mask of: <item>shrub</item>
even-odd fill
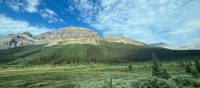
[[[159,61],[157,59],[153,59],[152,73],[152,77],[153,76],[159,77],[161,73],[161,69],[159,65]]]
[[[152,76],[159,77],[160,78],[169,79],[170,78],[170,74],[168,73],[166,69],[162,68],[161,69],[162,65],[160,65],[159,61],[156,59],[153,60],[152,72]]]
[[[188,63],[185,67],[185,73],[192,73],[192,69],[190,65]]]
[[[169,80],[163,79],[156,77],[150,77],[148,78],[144,78],[146,79],[139,80],[137,84],[134,84],[132,85],[135,86],[136,85],[136,88],[179,88],[175,83],[173,80]]]
[[[162,76],[161,77],[165,79],[169,79],[171,77],[169,73],[168,73],[166,69],[163,69]]]
[[[200,86],[200,80],[194,78],[191,76],[185,75],[183,76],[179,76],[173,79],[176,83],[177,85],[181,86],[194,87],[198,87],[199,88]]]
[[[128,68],[129,71],[132,71],[133,67],[132,69],[132,65],[129,65]]]

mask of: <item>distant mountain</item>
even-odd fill
[[[111,42],[122,43],[126,44],[139,45],[143,45],[141,46],[146,45],[145,43],[138,41],[127,38],[129,37],[121,36],[104,36],[103,39],[104,41]]]
[[[33,36],[31,33],[27,32],[16,34],[12,34],[8,35],[1,39],[0,40],[0,48],[6,49],[7,48],[19,47],[27,45],[40,44],[47,44],[47,46],[56,45],[62,45],[78,43],[81,44],[90,44],[95,45],[99,44],[99,41],[115,42],[118,42],[126,44],[141,45],[145,45],[144,43],[134,40],[128,39],[127,37],[121,36],[107,36],[103,37],[103,38],[98,35],[98,33],[89,29],[81,27],[65,27],[67,28],[63,28],[56,31],[43,33],[36,36]]]
[[[190,49],[195,50],[200,50],[200,42],[195,42],[193,43],[192,43],[189,45],[182,47],[182,49],[186,50],[190,50],[188,49],[192,50]]]
[[[38,41],[33,35],[28,32],[23,32],[25,33],[14,34],[10,34],[0,39],[0,48],[3,49],[11,48],[25,46],[25,45],[36,44]]]
[[[160,47],[167,48],[171,45],[164,42],[160,42],[158,43],[154,43],[150,44],[151,46],[158,47]]]
[[[171,45],[173,44],[168,44],[164,42],[160,42],[158,43],[154,43],[150,44],[150,46],[157,47],[165,48],[175,50],[200,50],[200,43],[193,43],[189,45],[180,47],[181,46]]]

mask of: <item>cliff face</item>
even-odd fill
[[[9,35],[1,39],[0,40],[0,48],[2,49],[17,47],[34,44],[47,44],[48,46],[60,44],[61,45],[76,43],[85,44],[91,44],[95,45],[99,43],[100,40],[103,40],[109,42],[120,42],[126,44],[142,45],[146,45],[144,43],[137,41],[128,39],[127,37],[121,36],[106,36],[102,38],[98,35],[98,33],[89,29],[80,27],[67,27],[56,31],[43,33],[39,35],[35,36],[28,32],[21,33],[14,35],[16,34]]]
[[[42,34],[38,36],[37,37],[38,40],[42,43],[57,44],[67,44],[74,43],[89,44],[97,44],[100,38],[97,32],[92,31],[88,29],[79,27],[66,27],[68,28],[64,28],[54,32],[47,32]]]
[[[122,36],[104,36],[104,38],[103,39],[108,42],[115,42],[127,44],[140,45],[144,45],[146,44],[139,41],[128,39],[128,37]]]

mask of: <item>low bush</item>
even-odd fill
[[[176,83],[177,84],[180,86],[194,87],[196,88],[197,86],[199,88],[200,86],[200,80],[197,79],[193,77],[188,75],[183,75],[185,76],[179,76],[173,79]]]
[[[163,79],[156,77],[150,77],[148,78],[142,79],[137,81],[137,83],[134,83],[132,84],[133,88],[179,88],[179,86],[177,86],[175,82],[173,80],[169,80]]]

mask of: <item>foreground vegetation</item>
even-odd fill
[[[117,43],[111,43],[103,42],[99,45],[80,44],[58,45],[53,46],[39,45],[35,45],[9,49],[4,50],[0,50],[0,88],[200,88],[200,63],[198,59],[200,58],[200,51],[196,50],[187,50],[183,51],[179,50],[170,50],[162,48],[147,46],[140,46],[128,45]]]
[[[133,63],[121,64],[84,64],[80,65],[76,64],[61,65],[57,66],[53,65],[47,65],[27,67],[15,66],[8,66],[7,68],[1,67],[0,74],[0,88],[196,88],[200,87],[200,78],[198,72],[195,76],[192,72],[188,74],[187,69],[188,61],[178,61],[161,63],[157,61],[150,61],[148,62]],[[190,68],[196,71],[196,63],[192,60],[191,63]]]

